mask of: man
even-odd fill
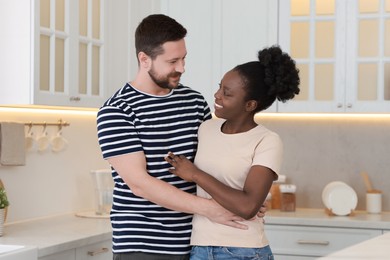
[[[135,40],[139,69],[135,79],[120,89],[100,108],[97,119],[99,143],[104,157],[112,166],[115,185],[111,220],[113,231],[113,251],[115,260],[132,259],[188,259],[192,214],[196,213],[205,216],[218,223],[238,228],[247,228],[239,223],[242,219],[226,210],[214,201],[195,196],[195,185],[169,173],[170,166],[164,159],[169,151],[183,155],[192,160],[195,156],[197,145],[197,129],[202,122],[211,118],[210,108],[201,94],[179,83],[185,66],[186,48],[184,38],[187,32],[185,28],[170,17],[163,15],[150,15],[143,20],[136,29]]]

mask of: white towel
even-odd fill
[[[0,122],[0,164],[6,166],[20,166],[25,165],[26,158],[25,149],[25,136],[24,125],[23,123],[9,122]]]

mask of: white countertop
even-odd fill
[[[108,218],[94,218],[78,217],[73,214],[62,215],[17,223],[5,224],[4,234],[0,239],[0,244],[7,245],[24,245],[38,248],[38,257],[40,257],[94,243],[106,240],[110,240],[112,236],[111,224]],[[294,212],[282,212],[279,210],[270,210],[266,213],[265,224],[291,225],[336,227],[351,228],[370,228],[375,229],[390,230],[390,212],[386,212],[381,214],[368,214],[364,212],[355,212],[353,216],[330,216],[322,209],[299,209]],[[363,244],[362,248],[372,248],[375,250],[368,250],[373,254],[378,252],[377,247],[382,246],[385,250],[390,244],[390,234],[386,234],[381,241],[378,237],[379,243],[367,241],[368,244]],[[362,258],[349,258],[352,259],[364,259]],[[340,259],[338,258],[328,258],[331,259]]]
[[[268,210],[265,217],[265,225],[270,224],[304,226],[323,226],[330,227],[353,228],[381,229],[386,230],[386,229],[390,230],[390,212],[383,212],[380,214],[368,214],[364,211],[355,211],[352,216],[331,216],[323,209],[315,209],[299,208],[294,212],[282,212],[279,210]]]
[[[110,221],[108,218],[90,218],[76,217],[74,213],[65,215],[43,218],[24,222],[7,224],[5,226],[3,235],[0,239],[0,244],[7,245],[18,245],[33,246],[38,248],[38,257],[48,255],[62,251],[98,242],[112,238],[112,233]]]

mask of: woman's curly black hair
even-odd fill
[[[233,69],[239,73],[243,80],[247,93],[247,100],[253,100],[257,101],[257,107],[254,112],[256,113],[266,109],[273,104],[276,99],[280,101],[285,102],[290,99],[294,98],[295,95],[299,94],[299,86],[300,82],[299,75],[299,71],[296,66],[295,62],[287,53],[283,52],[279,46],[275,45],[264,49],[258,52],[258,57],[259,61],[248,62],[237,66]]]

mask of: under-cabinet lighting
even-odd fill
[[[35,114],[39,113],[46,114],[57,114],[62,113],[60,114],[79,115],[96,115],[98,110],[99,109],[79,108],[74,108],[60,107],[56,108],[52,107],[49,108],[45,107],[0,107],[0,112],[11,112],[30,113]]]
[[[344,119],[390,119],[390,113],[334,113],[273,113],[261,112],[255,115],[256,119],[257,118],[267,117],[265,118],[276,118],[291,119],[295,118],[300,119],[339,119],[337,118]],[[213,117],[215,117],[215,115],[213,112]]]
[[[309,119],[311,118],[316,119],[335,119],[339,118],[342,119],[351,118],[360,119],[390,119],[390,113],[325,113],[272,113],[260,112],[254,117],[259,118],[263,117],[272,118],[279,118],[290,119],[294,118]],[[99,109],[95,108],[87,108],[49,107],[45,107],[41,106],[37,107],[0,107],[0,112],[11,112],[32,113],[55,114],[61,113],[65,114],[82,115],[96,115]]]
[[[256,115],[257,118],[265,117],[270,118],[279,118],[290,119],[294,118],[307,119],[363,119],[390,119],[390,113],[334,113],[261,113],[261,112]]]

